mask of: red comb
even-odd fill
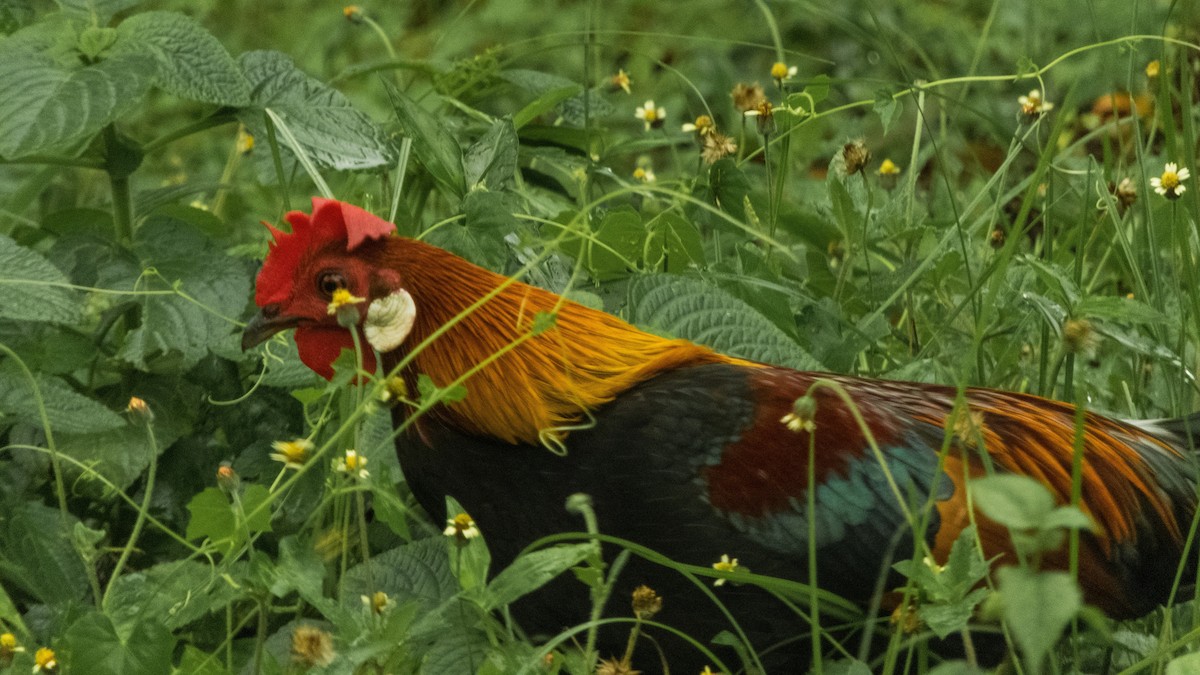
[[[345,242],[345,251],[352,251],[366,241],[383,238],[395,231],[394,225],[356,206],[335,200],[314,197],[311,217],[302,211],[291,211],[284,218],[292,225],[292,232],[288,234],[264,222],[273,237],[267,256],[257,278],[255,302],[260,307],[285,301],[291,294],[295,270],[306,253],[324,248],[336,242]]]

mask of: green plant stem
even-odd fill
[[[154,490],[157,468],[158,447],[151,420],[148,415],[144,415],[142,419],[147,439],[150,456],[142,503],[138,511],[138,515],[126,544],[114,567],[103,597],[101,606],[106,608],[112,591],[123,569],[136,546],[137,541],[145,525],[148,515]]]
[[[395,60],[397,55],[388,35],[379,24],[364,13],[361,18],[365,24],[372,29],[377,36],[387,52],[390,60]]]
[[[132,242],[132,230],[133,214],[131,189],[128,175],[115,173],[110,165],[107,169],[109,175],[113,210],[114,228],[117,241],[123,244],[128,244]],[[114,125],[110,124],[103,129],[103,138],[106,157],[111,157],[120,152],[119,142]]]

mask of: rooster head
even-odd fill
[[[363,344],[384,352],[398,347],[412,328],[415,311],[411,297],[403,288],[400,272],[376,262],[395,226],[358,207],[334,200],[314,198],[311,215],[296,210],[284,216],[293,231],[289,234],[266,223],[273,240],[256,282],[255,303],[260,309],[243,331],[242,350],[256,346],[280,331],[294,329],[301,360],[312,370],[329,379],[333,374],[332,363],[343,349],[352,349],[355,341],[349,329],[358,330]],[[364,367],[373,370],[375,361],[369,349],[364,349]]]

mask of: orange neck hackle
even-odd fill
[[[574,426],[585,422],[588,412],[608,402],[627,389],[659,373],[683,366],[717,362],[744,363],[684,340],[662,338],[637,329],[614,316],[579,305],[547,291],[487,271],[440,249],[414,240],[390,238],[378,264],[401,271],[404,286],[417,304],[417,320],[403,348],[411,351],[478,300],[494,294],[414,355],[408,374],[426,373],[437,386],[446,386],[500,351],[504,353],[466,379],[467,398],[433,411],[440,419],[469,433],[492,437],[511,443],[542,443],[553,447]],[[533,335],[535,318],[542,313],[553,315],[553,327]]]

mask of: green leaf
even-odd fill
[[[1014,529],[1039,529],[1047,517],[1056,507],[1053,497],[1046,487],[1037,481],[1026,476],[1011,474],[998,474],[970,481],[970,488],[976,504],[990,519]]]
[[[893,97],[892,93],[886,90],[881,90],[875,93],[876,99],[873,108],[874,112],[879,116],[882,125],[883,131],[886,134],[892,125],[899,117],[903,110],[903,106],[898,98]]]
[[[1200,673],[1200,653],[1192,653],[1174,658],[1166,665],[1166,675],[1192,675],[1196,673]]]
[[[111,619],[100,612],[92,612],[79,619],[68,628],[64,637],[65,651],[70,655],[65,662],[75,665],[73,670],[85,671],[92,675],[159,675],[170,672],[172,668],[172,656],[176,640],[158,618],[151,618],[135,625],[125,634],[119,634]]]
[[[209,564],[191,560],[180,560],[161,563],[142,571],[126,574],[118,578],[109,594],[105,607],[120,631],[127,632],[131,626],[146,620],[158,621],[169,630],[178,630],[234,602],[243,592],[225,575]]]
[[[77,291],[64,287],[69,281],[62,272],[38,253],[20,246],[11,238],[0,234],[0,293],[6,300],[0,303],[0,319],[13,319],[19,321],[40,321],[58,323],[75,323],[80,319],[83,296]]]
[[[431,612],[458,593],[458,583],[452,573],[443,538],[439,536],[415,541],[373,556],[369,561],[352,568],[342,577],[339,594],[343,608],[362,608],[361,596],[369,596],[378,591],[383,591],[400,606],[410,602],[416,603],[423,612]]]
[[[832,80],[828,75],[820,74],[809,79],[803,91],[809,94],[812,98],[814,103],[819,103],[828,97],[831,87]]]
[[[503,118],[495,121],[485,134],[465,152],[462,160],[467,190],[485,189],[494,191],[504,189],[511,185],[517,168],[518,142],[516,132],[511,119]]]
[[[461,150],[455,137],[448,132],[437,116],[421,107],[403,92],[388,84],[387,89],[399,124],[405,135],[412,139],[414,149],[421,162],[439,185],[455,196],[462,197],[466,191]]]
[[[488,586],[485,603],[485,609],[492,610],[514,602],[524,596],[537,590],[562,573],[587,559],[595,550],[595,545],[591,543],[580,543],[553,547],[530,552],[518,557],[511,565],[500,572]]]
[[[153,216],[137,230],[134,248],[142,264],[137,277],[120,279],[113,284],[117,289],[135,291],[155,291],[161,294],[140,296],[141,324],[127,334],[119,356],[140,369],[153,372],[180,373],[191,368],[221,343],[226,343],[221,351],[228,351],[236,340],[234,318],[242,313],[251,288],[251,280],[246,266],[216,246],[192,224],[173,218]]]
[[[1005,621],[1023,655],[1026,666],[1032,673],[1040,673],[1046,656],[1062,636],[1063,631],[1082,606],[1082,594],[1077,585],[1066,572],[1035,572],[1023,568],[1004,567],[996,571]]]
[[[505,269],[509,260],[508,246],[505,242],[506,236],[521,229],[522,225],[513,214],[520,210],[520,205],[511,193],[477,190],[468,193],[463,200],[464,220],[462,224],[449,224],[433,230],[427,238],[430,243],[450,251],[475,263],[490,269]]]
[[[440,402],[445,403],[457,402],[466,398],[468,392],[465,386],[461,384],[446,388],[438,387],[427,374],[421,373],[418,377],[418,389],[421,401],[424,402],[432,400],[437,396]]]
[[[105,126],[138,104],[150,85],[154,66],[147,57],[135,55],[115,56],[90,65],[64,63],[48,54],[31,50],[28,41],[16,39],[20,32],[0,43],[0,81],[5,82],[5,95],[0,98],[0,156],[12,159],[36,153],[68,152],[76,150]]]
[[[1083,298],[1075,307],[1074,314],[1078,316],[1105,319],[1138,324],[1160,324],[1167,321],[1167,317],[1160,311],[1138,300],[1129,298],[1113,296],[1092,296]]]
[[[164,90],[182,98],[208,103],[231,106],[244,106],[250,102],[250,85],[235,62],[216,38],[192,19],[178,12],[154,11],[134,15],[121,23],[117,30],[121,40],[112,53],[146,54],[152,57],[157,67],[156,83]]]
[[[247,487],[241,497],[243,508],[243,513],[247,516],[246,527],[250,533],[255,533],[271,531],[271,494],[265,485],[253,484]]]
[[[75,14],[98,25],[105,25],[116,13],[135,6],[141,4],[142,0],[55,0],[64,11],[71,14]]]
[[[57,510],[36,502],[5,506],[4,517],[0,522],[0,576],[29,595],[44,603],[56,605],[79,601],[86,596],[90,588],[83,560],[73,546],[69,531],[79,521],[72,516],[65,517]]]
[[[217,541],[232,537],[234,533],[236,522],[229,499],[220,489],[210,486],[192,498],[187,507],[191,515],[185,534],[187,539],[209,538]]]
[[[513,117],[513,127],[519,130],[541,115],[549,111],[562,102],[581,93],[583,88],[579,85],[574,83],[551,89],[543,93],[519,111]]]
[[[45,410],[52,432],[83,433],[108,431],[127,427],[126,420],[100,403],[77,392],[59,378],[35,373],[36,384],[45,405]],[[21,369],[12,360],[4,360],[0,365],[0,415],[19,417],[23,423],[38,428],[42,427],[42,421],[32,384]]]
[[[229,675],[229,671],[224,668],[223,661],[223,655],[206,654],[190,644],[184,646],[184,650],[178,668],[172,671],[172,675]]]
[[[703,242],[699,230],[691,223],[678,214],[670,211],[664,211],[646,224],[646,229],[649,233],[645,248],[645,264],[647,269],[659,270],[674,273],[706,267]]]
[[[732,356],[803,370],[820,370],[820,364],[780,329],[744,302],[725,291],[701,280],[671,275],[650,275],[636,278],[629,286],[628,319],[634,323],[661,334],[685,338]]]
[[[29,631],[20,612],[5,588],[0,583],[0,624],[13,627],[17,633],[27,635]]]
[[[323,166],[341,170],[364,169],[390,165],[394,162],[394,151],[380,127],[368,116],[354,107],[340,92],[312,78],[297,68],[288,56],[276,51],[252,51],[242,55],[238,62],[250,87],[251,104],[239,112],[239,118],[252,132],[256,138],[267,139],[262,112],[270,109],[284,122],[307,155]]]

